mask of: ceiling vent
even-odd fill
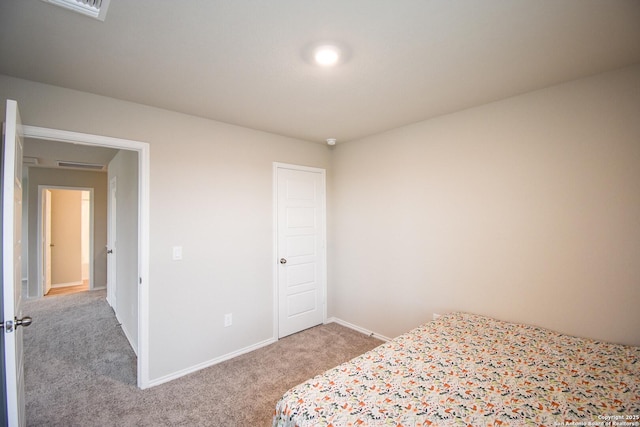
[[[62,161],[58,160],[57,163],[58,167],[69,168],[89,170],[100,171],[105,171],[105,165],[101,164],[97,164],[81,162],[67,161]]]
[[[44,2],[59,6],[64,8],[99,20],[104,21],[105,19],[110,0],[42,0]]]

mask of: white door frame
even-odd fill
[[[149,349],[149,259],[150,252],[149,233],[150,147],[148,143],[111,137],[24,125],[23,130],[24,138],[33,138],[44,140],[61,142],[134,151],[138,153],[138,201],[139,205],[138,220],[138,269],[139,275],[138,298],[138,332],[137,367],[137,386],[143,390],[150,386]]]
[[[108,222],[107,239],[107,300],[111,307],[118,313],[116,309],[117,303],[117,276],[116,278],[117,266],[116,233],[117,221],[116,208],[114,199],[117,193],[117,177],[113,176],[108,182],[107,201],[107,224]]]
[[[44,275],[45,255],[43,246],[44,242],[44,234],[43,199],[43,192],[46,190],[62,190],[85,191],[90,192],[90,208],[89,253],[89,289],[94,289],[94,267],[93,263],[94,255],[94,188],[88,187],[56,186],[54,185],[38,185],[38,219],[37,242],[37,257],[38,261],[37,280],[37,295],[40,297],[44,295]]]
[[[279,340],[279,275],[278,220],[278,169],[285,169],[318,173],[322,176],[324,193],[322,198],[323,208],[323,221],[322,225],[323,255],[324,265],[320,267],[323,271],[323,279],[321,284],[321,288],[323,309],[323,323],[326,323],[327,317],[327,240],[326,236],[327,232],[326,197],[326,170],[321,168],[303,166],[278,162],[273,162],[273,254],[272,258],[273,272],[273,336],[274,340]]]
[[[51,216],[52,212],[51,204],[52,202],[52,194],[50,190],[45,189],[40,192],[42,199],[42,207],[37,214],[42,215],[41,228],[42,243],[37,246],[43,251],[42,260],[42,283],[43,289],[42,294],[45,295],[51,290],[52,272],[52,255],[51,246],[52,232],[51,228],[52,220]]]

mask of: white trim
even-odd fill
[[[319,173],[321,177],[323,191],[322,198],[323,218],[322,231],[324,268],[323,275],[322,292],[323,314],[323,323],[327,323],[327,268],[328,264],[327,257],[327,213],[326,190],[326,169],[277,162],[273,162],[272,194],[273,200],[273,212],[272,253],[273,309],[273,336],[276,342],[279,338],[279,302],[278,267],[278,169],[286,169]]]
[[[153,387],[176,379],[184,376],[223,362],[244,354],[248,353],[277,342],[276,338],[271,338],[244,348],[198,364],[193,366],[156,379],[149,383],[149,387]]]
[[[149,271],[150,248],[149,235],[149,216],[150,208],[149,203],[150,181],[150,147],[148,143],[137,141],[61,130],[31,126],[23,126],[24,137],[35,138],[43,140],[66,142],[83,145],[88,145],[136,151],[138,155],[138,184],[139,188],[138,241],[139,280],[138,293],[138,315],[137,384],[139,388],[144,389],[150,387],[149,344]]]
[[[150,222],[149,218],[150,212],[150,147],[148,143],[140,143],[140,148],[138,152],[139,182],[139,216],[138,220],[139,254],[138,321],[138,387],[142,389],[150,387],[150,379],[149,312],[150,264]]]
[[[45,255],[42,250],[43,240],[43,223],[44,219],[42,216],[43,191],[49,189],[60,190],[86,191],[90,192],[90,217],[89,256],[89,290],[95,289],[94,274],[94,187],[84,187],[62,186],[38,184],[37,225],[36,237],[37,243],[37,294],[34,298],[39,298],[44,296],[44,285],[43,287],[44,278],[43,263]],[[72,284],[52,284],[51,288],[70,286],[75,286]],[[82,284],[82,282],[75,284],[75,285]]]
[[[278,326],[279,328],[279,318],[278,287],[278,268],[277,266],[278,254],[278,182],[277,175],[278,177],[277,163],[274,162],[273,166],[272,189],[272,195],[273,199],[272,206],[272,222],[273,220],[272,229],[272,295],[273,299],[272,306],[272,338],[277,341],[279,338]]]
[[[74,286],[78,286],[83,284],[83,281],[74,281],[76,282],[70,282],[57,284],[53,284],[52,283],[51,288],[61,288]]]
[[[338,318],[334,317],[329,317],[325,323],[325,324],[330,323],[336,323],[364,334],[381,340],[387,342],[393,339],[385,336],[371,331]]]
[[[138,141],[98,135],[75,132],[56,129],[46,128],[27,125],[23,125],[24,137],[50,141],[65,142],[82,145],[90,145],[110,148],[123,149],[135,151],[141,151],[144,145],[148,146],[148,143]]]

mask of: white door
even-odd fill
[[[278,336],[283,337],[316,325],[323,323],[325,319],[326,272],[325,223],[325,170],[299,167],[288,165],[276,164],[277,257],[278,307]]]
[[[109,186],[108,205],[108,219],[107,242],[107,301],[115,311],[117,302],[116,285],[116,277],[117,269],[116,265],[117,253],[116,249],[117,223],[117,213],[116,198],[117,182],[116,177],[113,177],[110,182]]]
[[[21,323],[27,327],[31,319],[22,317],[21,276],[21,229],[22,207],[22,128],[16,101],[7,100],[5,129],[3,151],[2,199],[3,217],[3,334],[5,365],[7,410],[8,426],[25,426],[25,417],[23,354],[23,341]]]
[[[50,190],[46,189],[43,192],[43,215],[44,221],[43,225],[44,229],[44,233],[43,251],[45,255],[44,262],[44,296],[50,291],[52,285],[51,282],[52,247],[51,226],[51,203],[52,195]]]

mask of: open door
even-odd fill
[[[16,101],[7,100],[3,150],[2,198],[3,218],[3,284],[2,288],[3,304],[3,317],[2,321],[5,364],[6,393],[8,426],[24,426],[26,422],[24,392],[23,347],[22,329],[18,326],[28,326],[31,322],[30,318],[22,317],[21,274],[21,228],[22,206],[22,128]]]
[[[51,277],[52,249],[53,243],[52,243],[51,220],[51,205],[52,195],[51,190],[45,189],[43,192],[43,215],[44,221],[42,225],[44,229],[43,249],[44,257],[44,286],[43,295],[46,295],[50,291],[52,286]]]
[[[116,248],[117,244],[116,240],[117,232],[117,177],[113,176],[110,180],[108,198],[108,210],[107,249],[107,301],[112,308],[118,313],[117,306],[117,253]]]

